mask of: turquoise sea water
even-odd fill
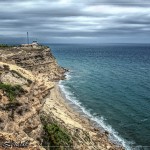
[[[60,65],[70,70],[67,80],[61,82],[60,86],[62,90],[66,95],[66,97],[75,104],[79,106],[89,117],[111,133],[111,138],[121,143],[126,146],[132,143],[132,145],[150,146],[150,45],[138,45],[134,44],[130,45],[126,44],[116,44],[94,45],[62,44],[49,44],[55,57]]]

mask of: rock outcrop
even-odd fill
[[[64,75],[65,69],[61,67],[57,64],[56,60],[52,54],[50,49],[48,47],[44,46],[38,46],[34,48],[26,46],[27,47],[14,47],[10,49],[11,48],[5,48],[5,49],[0,51],[1,54],[0,59],[1,61],[6,62],[10,64],[14,64],[19,66],[25,69],[30,71],[35,75],[42,74],[42,73],[46,76],[48,76],[49,80],[56,81],[61,80],[59,79],[64,79]]]

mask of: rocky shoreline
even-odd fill
[[[40,150],[49,149],[79,149],[83,150],[87,149],[92,150],[122,150],[123,148],[116,145],[109,141],[108,136],[109,133],[100,131],[92,125],[88,119],[82,117],[77,113],[73,111],[63,98],[59,90],[57,82],[61,80],[65,79],[65,73],[67,70],[63,68],[58,65],[55,58],[52,54],[49,48],[45,46],[36,45],[25,45],[27,46],[11,47],[0,47],[0,149],[5,149],[5,145],[8,141],[12,141],[16,142],[16,145],[14,144],[7,143],[13,149],[20,149],[18,142],[19,143],[29,141],[29,145],[22,148],[27,149],[42,149]]]

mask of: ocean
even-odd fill
[[[134,146],[147,146],[146,149],[150,149],[150,127],[150,45],[146,44],[49,44],[49,48],[50,47],[59,64],[60,65],[70,70],[67,76],[67,80],[60,81],[60,87],[62,91],[70,102],[76,105],[79,109],[79,111],[83,111],[91,120],[96,122],[99,126],[110,132],[110,139],[125,146],[127,150]]]

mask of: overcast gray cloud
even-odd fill
[[[31,40],[37,39],[41,42],[57,42],[55,43],[64,42],[104,42],[150,42],[149,38],[150,30],[150,2],[147,0],[129,0],[77,0],[26,0],[22,1],[18,0],[0,0],[0,42],[25,42],[26,38],[25,38],[27,30],[29,32]]]

